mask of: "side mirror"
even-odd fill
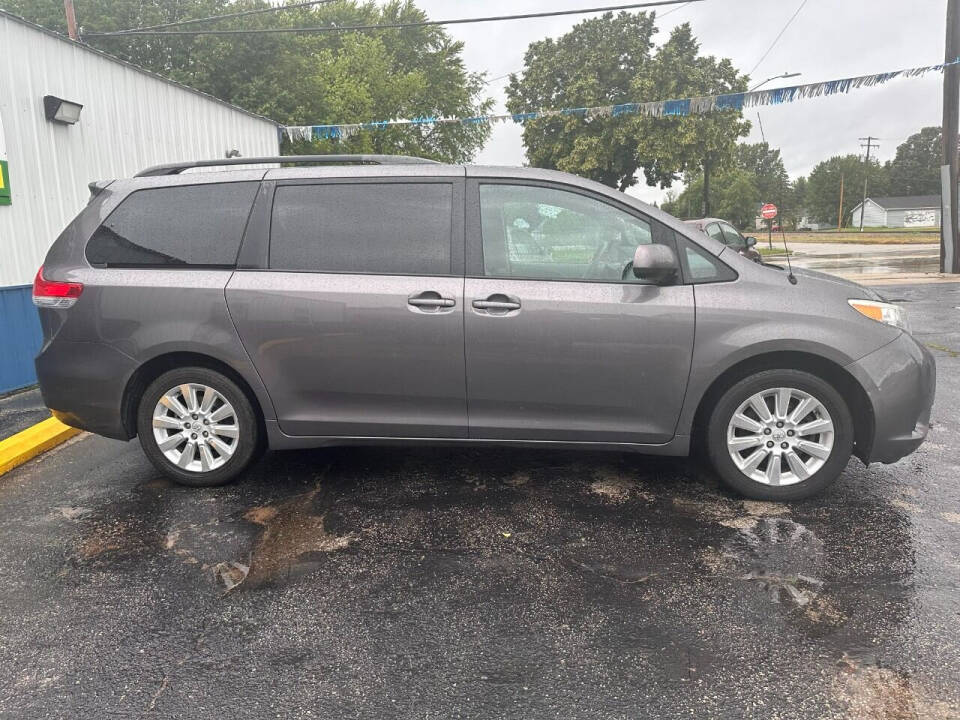
[[[674,277],[678,268],[678,261],[674,252],[670,247],[660,244],[645,244],[637,247],[633,261],[633,272],[635,277],[658,284],[664,283]]]
[[[756,245],[758,240],[754,237],[750,236],[745,238],[746,242],[746,247],[752,247]]]

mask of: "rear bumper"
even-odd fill
[[[35,360],[36,371],[44,402],[58,419],[68,425],[112,438],[127,440],[133,435],[124,427],[122,408],[123,390],[136,367],[134,360],[112,347],[99,343],[80,343],[53,341],[44,346]]]
[[[855,376],[867,393],[873,410],[874,426],[873,439],[865,458],[866,462],[892,463],[913,452],[922,444],[930,428],[930,416],[935,394],[936,368],[933,355],[906,331],[894,341],[848,366],[847,370]]]

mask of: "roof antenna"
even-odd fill
[[[792,270],[792,265],[790,259],[790,251],[787,244],[783,223],[781,221],[780,227],[788,268],[788,280],[793,285],[797,285],[797,279]]]

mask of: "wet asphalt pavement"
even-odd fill
[[[0,397],[0,440],[6,438],[23,430],[32,425],[50,417],[50,412],[44,404],[38,387]]]
[[[84,435],[0,480],[0,717],[318,717],[504,717],[943,718],[960,716],[960,416],[960,284],[887,287],[885,294],[907,302],[915,332],[937,355],[939,383],[932,435],[919,452],[895,465],[866,468],[854,459],[834,488],[813,501],[786,505],[740,501],[691,461],[614,454],[497,450],[351,448],[269,454],[238,484],[208,491],[171,486],[151,468],[137,446]]]

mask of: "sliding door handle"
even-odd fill
[[[521,308],[521,304],[519,302],[511,301],[487,300],[475,300],[472,304],[473,308],[484,310],[516,310]]]

